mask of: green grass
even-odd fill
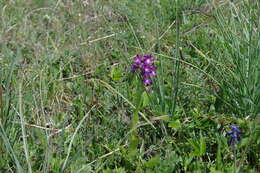
[[[104,173],[147,172],[169,173],[174,172],[260,172],[260,91],[260,36],[259,25],[260,5],[258,1],[237,0],[215,8],[208,12],[202,12],[207,0],[149,0],[71,1],[29,0],[27,1],[1,1],[0,6],[1,10],[0,31],[0,110],[0,172],[76,172],[100,172]],[[150,53],[156,56],[157,76],[153,82],[152,90],[148,93],[136,73],[130,73],[132,60],[138,54]],[[241,128],[242,138],[234,150],[229,144],[227,133],[231,124],[235,124]],[[198,12],[190,14],[194,10]]]

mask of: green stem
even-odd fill
[[[175,66],[174,64],[175,70],[175,75],[173,75],[173,79],[175,76],[176,80],[175,85],[172,96],[173,96],[173,103],[171,113],[172,114],[171,119],[172,119],[175,112],[177,103],[177,99],[179,87],[180,64],[180,61],[175,61]],[[179,4],[179,0],[176,0],[176,55],[179,60],[180,58],[180,27]],[[173,80],[174,82],[174,79]]]

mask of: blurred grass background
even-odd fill
[[[60,0],[56,1],[44,0],[10,1],[2,0],[0,4],[1,13],[0,56],[0,100],[1,115],[0,172],[123,172],[255,172],[259,171],[260,155],[259,150],[260,74],[259,2],[246,0],[228,1],[186,0],[181,1],[165,0],[100,0],[80,1]],[[150,53],[156,56],[157,76],[151,93],[142,92],[139,99],[138,80],[130,71],[130,64],[137,53]],[[225,135],[232,123],[241,126],[243,138],[234,152],[229,146]],[[136,124],[137,152],[131,153],[131,121],[140,101],[140,112],[153,123],[153,127],[142,116]],[[177,76],[179,80],[177,96],[174,101],[172,95],[176,87]],[[174,63],[181,63],[177,74]],[[173,102],[177,103],[174,111],[172,111]],[[177,39],[182,52],[178,52]],[[176,23],[176,14],[180,16]]]

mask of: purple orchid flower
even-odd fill
[[[140,73],[140,75],[142,78],[143,82],[146,86],[150,86],[152,83],[151,77],[152,78],[157,76],[155,75],[157,75],[155,71],[156,71],[156,67],[154,66],[153,65],[155,58],[153,55],[146,54],[143,56],[139,54],[137,54],[134,60],[134,61],[131,66],[132,68],[131,72],[136,72],[138,69]]]

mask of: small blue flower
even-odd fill
[[[226,133],[229,135],[229,142],[232,147],[235,147],[236,143],[237,145],[238,143],[241,139],[241,132],[238,126],[232,125],[230,126],[231,130]]]

